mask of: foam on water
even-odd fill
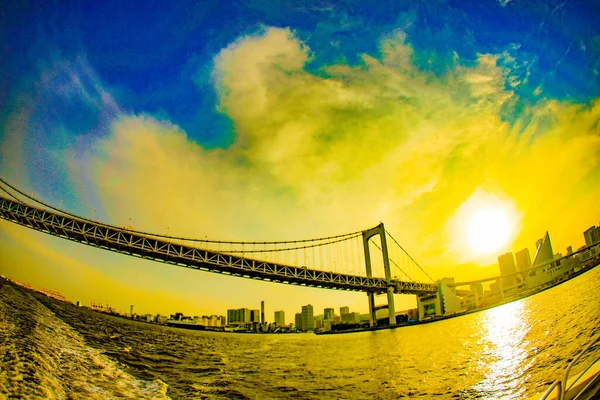
[[[0,393],[10,397],[16,397],[60,399],[69,398],[80,399],[141,398],[166,399],[168,386],[159,379],[149,381],[137,378],[124,371],[121,365],[104,355],[98,350],[87,345],[81,335],[59,319],[49,310],[28,293],[16,289],[0,281]]]

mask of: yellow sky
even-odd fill
[[[453,276],[462,281],[499,273],[494,265],[499,254],[532,246],[548,229],[557,253],[569,245],[582,246],[584,229],[600,223],[600,101],[588,106],[558,101],[541,101],[525,111],[530,124],[510,124],[500,117],[514,94],[506,88],[506,74],[495,62],[501,55],[482,54],[474,68],[458,67],[440,77],[420,70],[410,63],[411,48],[401,36],[383,41],[381,61],[364,54],[362,66],[331,65],[323,78],[304,70],[311,51],[287,29],[267,29],[263,35],[241,38],[217,55],[213,75],[220,101],[220,111],[232,119],[237,137],[229,149],[206,149],[191,140],[174,122],[143,115],[124,115],[114,122],[111,133],[88,148],[85,168],[73,165],[69,178],[73,182],[93,182],[101,197],[94,199],[114,223],[161,233],[185,236],[237,240],[274,240],[319,237],[365,229],[384,220],[386,227],[434,278]],[[125,310],[132,303],[149,312],[224,313],[226,308],[245,307],[258,308],[259,300],[267,300],[270,319],[275,309],[286,309],[288,322],[304,303],[313,303],[317,309],[347,305],[364,312],[367,306],[364,295],[270,284],[193,271],[120,256],[62,241],[1,222],[2,273],[62,291],[74,300],[104,299]],[[491,254],[476,254],[466,243],[469,209],[474,204],[496,204],[508,213],[511,229],[508,242]],[[65,162],[74,157],[67,149]]]

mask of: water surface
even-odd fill
[[[537,295],[492,309],[439,322],[391,330],[335,335],[291,334],[269,335],[190,331],[141,323],[97,313],[52,300],[1,281],[0,294],[0,392],[11,397],[82,398],[266,399],[370,398],[391,399],[406,396],[414,398],[439,398],[522,399],[541,391],[562,374],[567,364],[600,330],[600,267]]]

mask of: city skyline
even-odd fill
[[[272,241],[314,238],[364,230],[382,221],[398,241],[436,279],[472,280],[497,274],[497,255],[530,247],[548,230],[556,249],[582,246],[581,231],[600,222],[600,142],[598,138],[600,101],[598,5],[594,2],[568,3],[555,9],[542,2],[524,4],[502,1],[483,7],[468,2],[328,4],[325,8],[299,1],[294,7],[271,7],[259,2],[242,2],[232,9],[224,4],[141,7],[119,4],[14,3],[7,7],[1,30],[3,107],[0,113],[0,177],[43,201],[87,218],[165,235],[222,240]],[[316,307],[349,305],[353,309],[365,310],[365,295],[276,285],[177,268],[88,248],[0,221],[0,274],[58,291],[75,300],[102,299],[125,311],[130,303],[158,311],[181,310],[189,314],[234,307],[248,299],[262,299],[290,313],[307,300]],[[399,310],[415,300],[396,295]]]

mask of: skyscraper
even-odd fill
[[[504,279],[503,280],[503,284],[505,288],[511,287],[515,285],[515,275],[513,275],[516,271],[514,260],[512,252],[509,252],[498,257],[498,261],[500,269],[501,275]]]
[[[529,249],[525,248],[515,254],[516,262],[516,267],[518,272],[521,272],[521,279],[525,279],[526,271],[532,267],[531,259]]]
[[[296,330],[300,330],[299,331],[303,330],[302,327],[302,314],[300,313],[296,313],[295,316],[295,322]]]
[[[325,308],[324,311],[324,320],[333,320],[335,316],[335,310],[332,308]]]
[[[245,308],[239,309],[231,309],[227,310],[227,323],[231,325],[232,324],[242,324],[251,322],[251,314],[249,309]]]
[[[536,252],[533,263],[533,267],[541,265],[554,259],[554,254],[552,248],[552,246],[548,232],[547,231],[543,239],[539,239],[536,243]]]
[[[263,301],[261,301],[261,324],[264,324],[265,322],[265,302]]]
[[[590,246],[598,242],[600,242],[600,227],[592,226],[584,232],[584,239],[585,237],[586,246]]]
[[[343,316],[344,314],[348,314],[350,311],[349,312],[349,307],[345,306],[346,307],[340,307],[340,315]]]
[[[309,304],[308,305],[302,306],[301,321],[302,331],[314,330],[315,326],[314,321],[313,310],[313,306]]]
[[[274,318],[275,324],[279,327],[285,326],[285,315],[284,311],[280,310],[282,311],[275,311],[274,314]]]

